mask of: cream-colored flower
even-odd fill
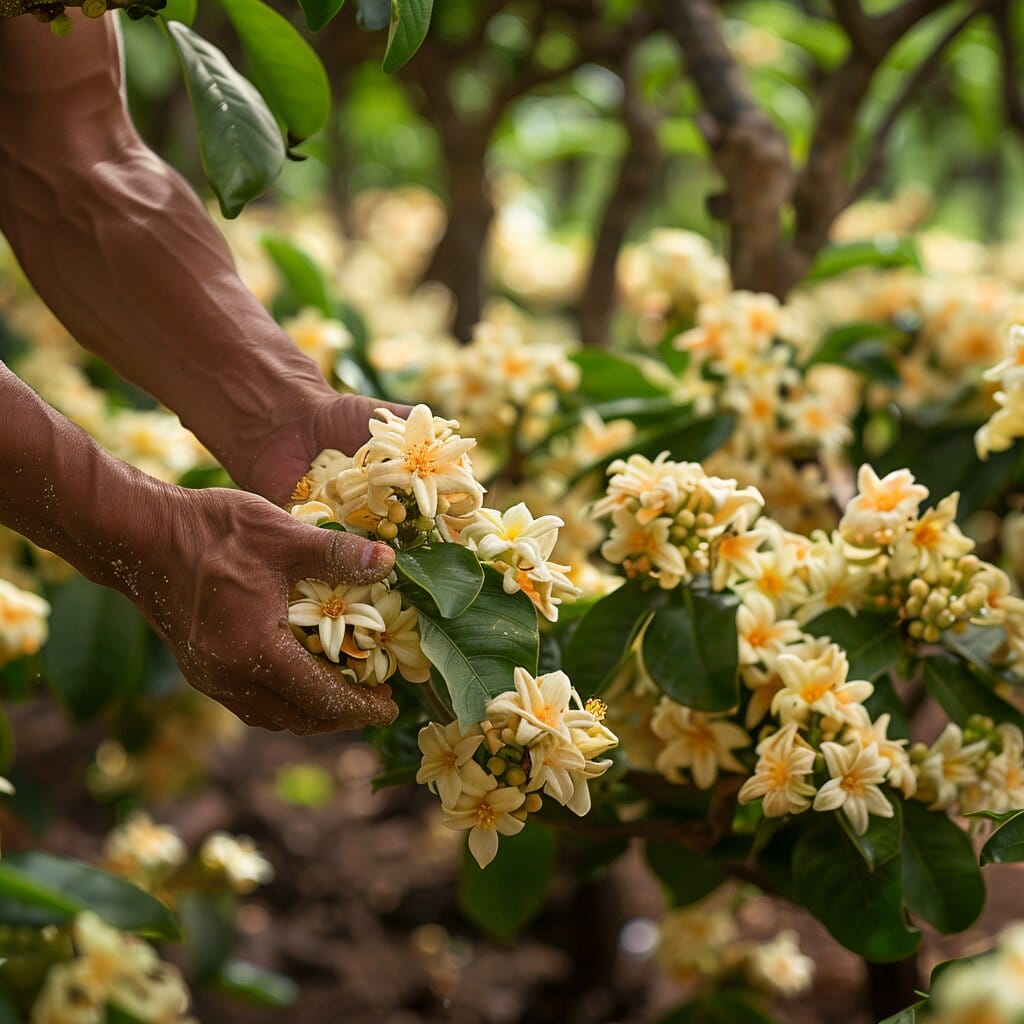
[[[731,585],[740,579],[753,577],[760,573],[761,567],[756,554],[761,545],[768,537],[768,530],[754,529],[743,532],[723,534],[714,544],[713,555],[712,583],[715,590],[719,590]]]
[[[803,723],[811,712],[817,712],[827,717],[845,720],[850,708],[866,700],[874,690],[872,684],[866,681],[847,681],[848,662],[844,651],[835,644],[826,642],[804,644],[805,650],[781,653],[776,662],[776,669],[785,685],[772,700],[772,710],[785,722],[794,721]]]
[[[522,667],[517,667],[514,672],[515,691],[506,691],[490,701],[486,711],[486,718],[494,724],[507,723],[515,732],[516,743],[527,747],[545,733],[558,734],[570,741],[569,728],[565,721],[572,697],[572,687],[568,676],[562,670],[535,677]]]
[[[521,563],[532,566],[543,563],[550,555],[557,541],[558,531],[564,524],[558,516],[548,515],[535,519],[525,504],[521,501],[504,512],[487,508],[477,509],[471,522],[460,531],[460,542],[478,555],[482,561],[501,561],[517,565]]]
[[[973,550],[974,541],[963,535],[955,521],[959,496],[959,492],[953,492],[927,511],[907,529],[894,545],[889,565],[889,576],[895,579],[915,576],[923,572],[930,566],[939,567],[944,559],[957,559]]]
[[[773,667],[764,670],[752,665],[745,665],[740,667],[740,677],[745,687],[752,691],[744,720],[744,727],[749,730],[753,730],[769,712],[775,696],[783,687],[783,683],[773,663]]]
[[[47,621],[50,611],[50,604],[42,598],[0,578],[0,666],[15,658],[36,653],[42,646],[48,635]]]
[[[282,328],[291,338],[299,349],[316,362],[322,372],[326,375],[334,368],[338,355],[352,346],[352,335],[341,321],[327,317],[318,309],[311,307],[301,309],[299,314],[282,322]]]
[[[720,715],[699,712],[663,697],[655,709],[651,721],[651,728],[655,735],[666,744],[656,757],[656,768],[671,781],[682,784],[686,781],[680,771],[689,770],[695,785],[701,789],[709,789],[714,785],[720,770],[744,772],[744,768],[731,751],[751,745],[750,736],[744,729]]]
[[[769,667],[773,665],[778,654],[782,652],[786,645],[801,640],[802,633],[797,623],[791,619],[780,619],[777,615],[775,606],[770,599],[758,591],[750,591],[744,597],[736,613],[739,658],[741,666],[762,663]]]
[[[657,955],[659,963],[668,974],[680,981],[690,981],[697,975],[715,976],[724,964],[725,950],[736,941],[738,930],[733,914],[724,908],[710,908],[701,904],[672,910],[665,915],[660,925]]]
[[[260,885],[268,883],[274,876],[273,868],[269,861],[260,854],[253,840],[247,836],[235,836],[223,831],[218,831],[207,836],[199,850],[200,861],[210,870],[222,872],[231,885],[237,892],[245,894],[253,891]]]
[[[758,744],[756,751],[759,755],[754,775],[745,782],[738,795],[739,803],[748,803],[761,798],[765,817],[779,817],[803,812],[809,807],[816,791],[814,785],[807,780],[814,767],[815,751],[799,736],[797,723],[791,722]]]
[[[983,779],[988,792],[987,807],[992,810],[1001,811],[1024,807],[1024,738],[1016,726],[1009,724],[1001,724],[998,729],[1002,743],[1002,751],[988,762]]]
[[[920,503],[928,497],[928,489],[914,482],[914,476],[907,469],[895,470],[880,479],[870,465],[864,464],[857,473],[858,493],[846,507],[839,529],[844,539],[858,547],[875,548],[892,543],[905,532],[911,519],[915,517]]]
[[[429,680],[431,663],[422,650],[418,625],[419,618],[417,610],[411,607],[403,610],[401,594],[381,582],[371,586],[369,602],[380,614],[385,626],[381,632],[360,626],[354,627],[353,634],[356,648],[365,653],[367,665],[361,683],[371,679],[377,683],[387,680],[397,669],[406,681],[419,683]]]
[[[289,514],[300,522],[315,526],[335,519],[335,510],[323,501],[312,500],[291,506]]]
[[[340,585],[333,587],[320,580],[301,580],[296,587],[299,597],[289,602],[288,620],[292,625],[317,628],[324,655],[338,664],[348,628],[361,628],[381,632],[385,631],[386,625],[380,612],[370,602],[371,587],[366,585]]]
[[[955,802],[961,790],[978,782],[979,778],[977,762],[988,746],[987,741],[980,740],[964,745],[963,733],[959,726],[952,722],[947,724],[942,733],[929,750],[921,768],[920,787],[923,793],[934,795],[929,809],[942,810],[950,808]]]
[[[644,523],[628,508],[617,508],[612,513],[613,524],[609,538],[601,547],[601,554],[607,561],[618,564],[628,560],[640,566],[646,564],[648,570],[657,569],[662,587],[670,589],[689,576],[685,561],[679,549],[670,539],[670,531],[674,521],[668,518],[658,518]]]
[[[113,872],[140,883],[146,883],[164,871],[175,868],[183,864],[188,854],[187,848],[177,833],[171,827],[155,824],[145,811],[136,811],[124,822],[109,833],[105,843],[105,856],[108,865]]]
[[[879,756],[877,745],[873,743],[864,749],[859,742],[846,746],[831,742],[823,742],[821,747],[831,778],[819,790],[813,804],[814,810],[823,811],[842,809],[857,834],[863,835],[868,829],[870,815],[888,818],[894,815],[893,807],[878,786],[884,782],[888,763]]]
[[[465,780],[461,794],[452,806],[444,808],[443,824],[450,829],[469,829],[469,849],[480,867],[484,868],[494,859],[498,848],[498,835],[514,835],[522,830],[524,823],[510,813],[518,810],[526,799],[525,793],[519,788],[510,786],[498,786],[497,780],[480,769],[470,780]],[[480,768],[474,762],[468,762],[464,767]]]
[[[469,762],[485,738],[476,725],[464,734],[457,721],[444,726],[431,722],[418,733],[418,744],[423,756],[416,777],[417,783],[431,786],[435,788],[444,806],[453,807],[461,794],[464,784],[460,769]]]
[[[859,705],[850,712],[846,720],[847,730],[843,738],[856,738],[864,748],[876,744],[879,756],[888,763],[886,779],[889,785],[901,790],[905,798],[911,798],[917,790],[917,777],[905,748],[908,741],[904,739],[889,739],[887,734],[891,718],[890,713],[884,713],[873,721],[865,707]]]
[[[815,967],[815,961],[800,951],[798,937],[795,931],[786,929],[769,941],[754,945],[748,955],[748,966],[751,980],[770,993],[790,998],[808,990],[812,984]]]

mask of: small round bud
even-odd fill
[[[102,17],[107,11],[107,5],[106,0],[83,0],[81,9],[83,14],[88,18],[95,19]]]
[[[508,764],[502,757],[494,756],[487,761],[487,769],[494,777],[500,777],[506,770]]]
[[[509,727],[502,728],[501,737],[506,744],[513,744],[515,741],[515,731]]]
[[[407,518],[408,512],[404,505],[397,501],[390,503],[388,510],[387,517],[392,524],[402,524]]]
[[[923,634],[924,641],[928,643],[936,643],[940,640],[941,636],[940,630],[930,623],[924,627]]]
[[[927,583],[923,579],[915,578],[910,583],[908,589],[911,595],[922,600],[926,599],[929,593],[929,588]]]
[[[535,813],[539,811],[543,805],[543,800],[539,793],[529,793],[523,805],[529,813]]]
[[[909,623],[908,630],[909,635],[914,639],[921,639],[924,631],[924,624],[918,620]]]
[[[528,816],[528,812],[524,805],[514,811],[510,812],[510,815],[518,821],[525,822]]]
[[[323,647],[319,635],[314,633],[308,636],[305,640],[305,645],[308,651],[313,654],[323,654]]]
[[[520,766],[512,765],[505,771],[505,780],[508,785],[517,787],[523,785],[526,781],[527,776],[524,770]]]
[[[376,532],[379,538],[383,540],[394,540],[398,535],[398,526],[393,522],[388,519],[382,519],[377,523]]]
[[[73,28],[73,24],[69,16],[65,13],[61,13],[49,22],[50,28],[54,35],[61,38],[67,37],[71,32]]]
[[[433,529],[434,525],[434,521],[430,516],[420,515],[415,521],[416,530],[420,532],[427,532]]]

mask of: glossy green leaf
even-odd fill
[[[395,567],[400,577],[411,581],[429,594],[443,618],[452,618],[459,615],[469,607],[479,594],[484,582],[484,571],[475,554],[458,544],[439,543],[404,551],[396,551]]]
[[[849,663],[848,679],[873,681],[895,664],[903,651],[903,641],[897,626],[891,617],[869,613],[851,614],[844,608],[833,608],[809,621],[803,628],[807,632],[816,637],[828,636],[846,652]]]
[[[555,843],[551,829],[531,821],[521,832],[513,836],[501,836],[496,857],[484,870],[479,867],[467,849],[464,853],[459,880],[459,903],[464,915],[486,934],[502,941],[512,940],[544,905],[550,888],[555,861]]]
[[[219,0],[240,40],[251,65],[251,76],[275,116],[285,127],[291,143],[298,142],[318,132],[326,123],[330,110],[331,94],[327,74],[317,54],[289,22],[261,0]]]
[[[907,237],[901,238],[896,237],[853,242],[839,245],[829,246],[820,253],[805,278],[806,281],[820,281],[857,268],[878,268],[909,267],[921,270],[921,263],[913,240]]]
[[[170,21],[165,27],[176,49],[183,71],[188,94],[197,122],[204,171],[218,198],[222,212],[228,219],[237,216],[248,202],[264,191],[278,177],[285,158],[285,146],[275,118],[257,88],[236,70],[221,51],[180,22]]]
[[[6,994],[0,989],[0,1024],[19,1024],[20,1018]]]
[[[345,0],[298,0],[304,13],[309,30],[316,32],[323,28],[334,18],[344,5]]]
[[[647,842],[645,846],[646,860],[651,870],[663,885],[671,906],[685,906],[704,898],[720,886],[726,876],[717,862],[708,856],[674,844]]]
[[[981,864],[1014,863],[1024,861],[1024,812],[1018,812],[1014,814],[991,835],[983,846],[980,857]]]
[[[82,862],[37,851],[30,851],[4,856],[0,863],[0,919],[10,923],[56,923],[69,920],[82,910],[92,910],[112,926],[154,938],[179,938],[180,931],[170,911],[153,897],[128,882]]]
[[[283,236],[264,235],[261,240],[262,246],[272,260],[298,305],[315,307],[326,316],[331,316],[331,306],[326,278],[317,263],[305,252]]]
[[[430,22],[433,4],[433,0],[392,0],[391,18],[387,46],[382,69],[388,73],[393,73],[402,67],[412,56],[424,41]]]
[[[989,716],[997,723],[1009,722],[1024,729],[1024,715],[1000,698],[972,673],[965,663],[951,654],[940,652],[923,658],[923,682],[928,692],[943,708],[954,722],[963,728],[972,714]]]
[[[965,930],[977,919],[985,905],[985,886],[971,842],[966,833],[942,812],[930,811],[921,803],[911,800],[903,803],[904,821],[902,852],[904,887],[904,898],[908,909],[943,933],[949,934]]]
[[[678,594],[678,601],[657,611],[644,633],[642,644],[643,663],[651,678],[665,694],[678,703],[704,711],[725,711],[737,705],[739,696],[736,612],[740,597],[728,591],[715,592],[699,581],[695,581]]]
[[[974,818],[982,818],[994,822],[998,825],[1003,825],[1024,812],[1024,809],[1017,808],[1001,812],[986,809],[966,812],[962,812],[965,817]]]
[[[574,354],[571,359],[581,370],[580,381],[575,391],[580,397],[593,402],[607,402],[629,398],[636,399],[665,398],[668,393],[667,382],[657,382],[651,377],[665,371],[658,365],[648,360],[638,360],[592,348],[588,348]]]
[[[228,960],[236,939],[235,916],[237,909],[237,898],[231,892],[186,892],[178,899],[177,906],[189,961],[189,980],[198,985],[206,984],[218,976]]]
[[[476,599],[463,613],[453,618],[445,618],[425,593],[410,593],[410,598],[419,610],[422,649],[445,681],[458,719],[465,726],[482,721],[488,701],[501,693],[514,689],[513,674],[517,665],[536,673],[539,654],[539,633],[535,608],[523,593],[508,595],[503,590],[501,573],[486,568],[484,583]]]
[[[167,0],[166,5],[159,13],[161,17],[168,21],[173,20],[181,22],[188,26],[192,26],[196,18],[198,0]]]
[[[903,869],[900,857],[894,858],[871,871],[860,853],[848,840],[838,823],[829,815],[812,822],[795,846],[792,862],[792,874],[795,881],[794,896],[819,919],[837,940],[852,951],[872,961],[886,962],[902,959],[917,950],[921,940],[920,933],[907,924],[903,908]]]
[[[600,692],[624,661],[643,624],[653,611],[668,602],[668,595],[651,582],[638,578],[627,582],[594,604],[579,622],[563,654],[563,667],[584,700]]]
[[[282,974],[254,964],[239,960],[227,962],[216,979],[215,986],[219,991],[258,1006],[273,1008],[286,1008],[295,1003],[299,994],[298,986]]]
[[[857,835],[845,814],[840,811],[835,812],[835,816],[850,843],[860,852],[868,868],[872,871],[900,854],[903,840],[903,830],[901,805],[894,801],[894,815],[890,819],[871,815],[867,832],[863,835]]]
[[[146,673],[146,625],[141,615],[131,602],[118,592],[91,582],[82,577],[75,577],[59,589],[53,597],[50,628],[53,639],[43,650],[44,671],[51,688],[77,718],[85,719],[141,687]]]
[[[866,341],[879,342],[888,346],[905,339],[905,332],[889,324],[881,322],[853,322],[838,326],[826,332],[815,350],[806,363],[808,367],[818,363],[843,363],[847,353],[852,349]]]

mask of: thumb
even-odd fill
[[[367,584],[376,582],[386,577],[393,567],[395,558],[393,550],[386,544],[370,541],[355,534],[296,523],[295,543],[290,564],[295,578],[316,578],[332,584]]]

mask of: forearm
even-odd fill
[[[79,78],[41,85],[39,71],[19,87],[6,80],[3,100],[9,114],[0,117],[0,224],[30,280],[77,340],[175,411],[243,485],[250,462],[278,418],[294,419],[297,406],[322,400],[328,389],[316,365],[298,351],[238,278],[225,243],[186,183],[139,141],[118,95],[116,57],[106,24],[107,37],[94,37],[88,45],[107,47],[106,60],[90,61]],[[62,49],[97,26],[80,23],[70,40],[45,39],[46,45]],[[45,31],[45,26],[27,25],[18,29]]]

